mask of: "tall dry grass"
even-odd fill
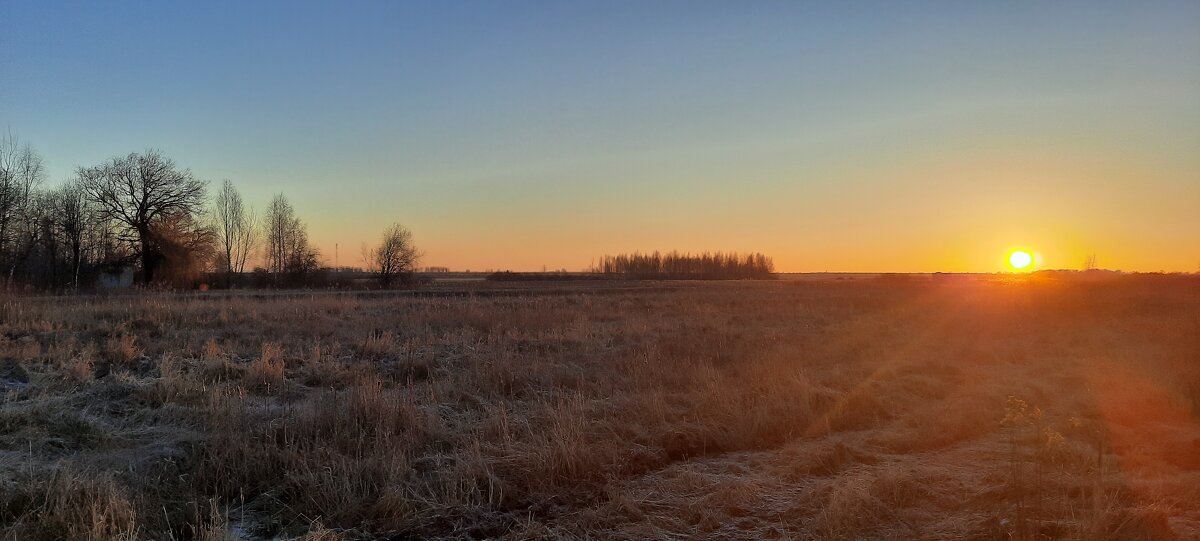
[[[604,288],[497,297],[407,298],[315,294],[254,297],[145,296],[7,300],[0,308],[4,355],[0,394],[0,539],[272,539],[447,538],[1150,539],[1187,538],[1200,533],[1200,395],[1200,289],[1188,282],[1100,284],[732,283],[625,292]]]

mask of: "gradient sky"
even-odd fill
[[[1041,253],[1047,268],[1078,268],[1091,252],[1103,267],[1147,271],[1200,269],[1200,2],[431,2],[427,3],[107,2],[52,3],[0,0],[0,125],[35,146],[47,160],[51,185],[116,155],[157,147],[204,179],[231,179],[256,208],[280,191],[289,197],[330,264],[338,242],[340,264],[359,264],[359,248],[396,220],[412,229],[428,265],[483,269],[584,268],[599,254],[651,249],[763,251],[784,271],[1003,271],[1008,250],[1025,246]]]

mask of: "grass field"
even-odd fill
[[[0,538],[7,540],[545,538],[638,539],[1198,539],[1200,527],[1200,282],[1166,278],[1093,283],[697,283],[627,289],[586,285],[492,296],[399,297],[314,294],[251,297],[141,296],[3,299],[0,311]]]

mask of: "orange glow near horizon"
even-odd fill
[[[1118,154],[1097,157],[1081,148],[1072,162],[1014,142],[1007,148],[940,147],[874,163],[798,168],[761,162],[736,170],[699,173],[713,190],[678,198],[676,192],[660,193],[641,184],[610,192],[550,184],[519,194],[522,201],[539,201],[539,206],[524,206],[518,211],[481,196],[455,200],[461,211],[450,215],[435,205],[411,206],[398,219],[412,230],[427,264],[456,269],[534,271],[553,269],[582,270],[601,255],[641,251],[757,251],[772,257],[778,272],[1012,272],[1009,257],[1013,250],[1025,250],[1034,256],[1030,270],[1083,269],[1090,254],[1096,254],[1100,268],[1136,272],[1196,272],[1200,256],[1192,249],[1200,222],[1192,207],[1200,194],[1200,183],[1185,181],[1195,168],[1185,164],[1161,172],[1162,181],[1154,190],[1130,194],[1119,187],[1136,185],[1138,160]],[[375,242],[386,221],[366,207],[356,220],[345,220],[348,209],[297,199],[298,212],[311,218],[310,233],[330,260],[335,242],[341,242],[341,264],[358,264],[358,245]],[[761,175],[756,189],[727,194],[721,180],[744,174]],[[846,196],[846,186],[876,194],[868,198]],[[830,182],[813,186],[803,180],[817,174]]]

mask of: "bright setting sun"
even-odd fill
[[[1011,267],[1017,270],[1024,270],[1029,269],[1035,259],[1030,252],[1023,250],[1017,250],[1010,253],[1008,260]]]

